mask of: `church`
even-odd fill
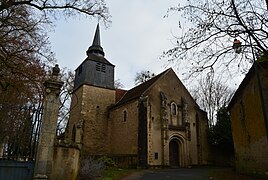
[[[105,58],[105,54],[100,41],[100,32],[98,24],[92,44],[86,52],[87,57],[78,67],[75,71],[75,79],[71,105],[70,118],[67,127],[66,136],[73,142],[78,144],[81,149],[81,158],[94,155],[101,155],[129,157],[136,157],[136,166],[143,167],[160,167],[164,166],[173,167],[187,167],[193,165],[202,165],[208,163],[208,147],[206,131],[208,127],[207,120],[207,113],[201,110],[186,88],[171,68],[166,70],[147,81],[129,90],[114,89],[114,76],[115,66]]]

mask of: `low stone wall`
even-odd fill
[[[130,167],[134,168],[135,167],[136,169],[137,165],[137,155],[113,155],[109,156],[115,163],[118,167],[126,168],[130,168]]]
[[[209,162],[207,163],[211,165],[222,166],[234,166],[235,162],[235,159],[233,150],[222,149],[216,148],[210,148],[210,152],[208,160]]]
[[[96,160],[104,156],[105,156],[112,159],[113,161],[118,167],[123,168],[136,168],[137,166],[137,155],[129,154],[120,154],[116,155],[91,155],[87,156],[87,158],[91,158]]]
[[[70,146],[69,147],[63,146],[57,145],[59,146],[55,146],[54,150],[53,159],[53,168],[52,172],[51,179],[56,180],[76,180],[77,178],[78,173],[79,169],[79,164],[80,152],[79,148]]]

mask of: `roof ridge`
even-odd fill
[[[126,92],[122,98],[114,105],[117,106],[118,106],[123,104],[127,102],[137,98],[141,96],[151,88],[162,76],[171,70],[173,69],[171,68],[170,68],[155,76],[149,80],[139,85],[134,87]]]

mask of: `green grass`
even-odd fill
[[[125,177],[134,172],[140,171],[136,169],[127,169],[113,168],[109,168],[105,170],[104,169],[104,173],[103,171],[101,178],[100,176],[100,180],[119,180]]]

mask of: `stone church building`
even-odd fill
[[[71,141],[79,145],[81,149],[81,157],[84,158],[90,155],[102,155],[132,157],[136,157],[136,164],[141,167],[163,166],[186,167],[192,165],[196,165],[207,164],[208,154],[208,149],[206,131],[208,129],[206,111],[201,110],[180,80],[172,69],[168,69],[144,83],[137,86],[127,91],[114,88],[114,70],[115,66],[105,58],[105,54],[100,42],[100,35],[99,26],[97,26],[92,46],[89,47],[86,53],[87,57],[78,67],[75,72],[74,91],[73,91],[70,116],[66,134]]]

